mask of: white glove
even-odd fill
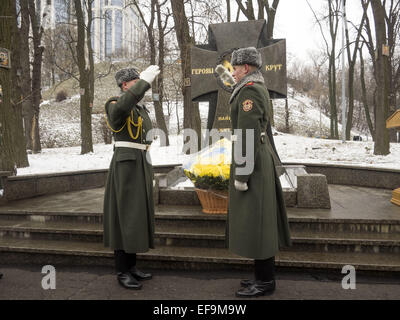
[[[247,191],[248,189],[248,187],[247,182],[241,182],[237,180],[234,181],[234,185],[236,189],[236,190],[241,191]]]
[[[215,70],[219,75],[222,81],[224,81],[230,84],[230,85],[234,85],[235,83],[235,81],[231,74],[223,65],[219,64],[219,66],[218,64]]]
[[[158,75],[160,73],[159,66],[155,65],[150,65],[150,66],[140,73],[140,79],[144,80],[150,84],[151,86],[151,84]]]

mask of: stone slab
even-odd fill
[[[297,206],[300,208],[317,208],[330,209],[331,207],[328,187],[327,180],[325,176],[321,174],[301,174],[297,176]]]
[[[394,189],[400,187],[400,170],[380,168],[355,166],[353,165],[327,164],[320,164],[304,163],[307,173],[319,173],[325,175],[329,184],[349,185],[356,186],[374,188]]]

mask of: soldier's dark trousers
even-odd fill
[[[265,282],[269,282],[275,279],[275,273],[274,269],[275,261],[275,257],[270,257],[272,258],[261,260],[255,260],[255,280],[260,280]]]
[[[125,273],[129,271],[130,269],[136,265],[136,253],[131,254],[127,253],[123,250],[116,250],[114,251],[116,272],[119,273]]]

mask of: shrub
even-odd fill
[[[65,90],[63,90],[59,91],[56,95],[56,101],[59,102],[60,102],[67,99],[68,95],[67,97],[67,94]]]

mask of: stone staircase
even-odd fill
[[[308,270],[322,270],[339,273],[344,265],[353,265],[358,271],[400,275],[400,219],[369,219],[360,217],[348,218],[322,217],[329,211],[319,210],[323,214],[312,215],[308,209],[288,208],[288,213],[291,231],[293,246],[280,252],[276,259],[277,268]],[[0,264],[104,265],[113,266],[113,253],[102,246],[102,213],[98,210],[87,211],[74,209],[57,211],[48,206],[43,210],[23,208],[11,205],[0,207]],[[160,189],[160,204],[156,208],[156,249],[138,255],[140,265],[154,268],[207,270],[226,269],[250,270],[253,261],[232,254],[225,247],[225,215],[212,215],[203,213],[195,198],[191,204],[189,200],[182,201],[182,193],[175,191],[175,198],[170,190],[164,194]]]

